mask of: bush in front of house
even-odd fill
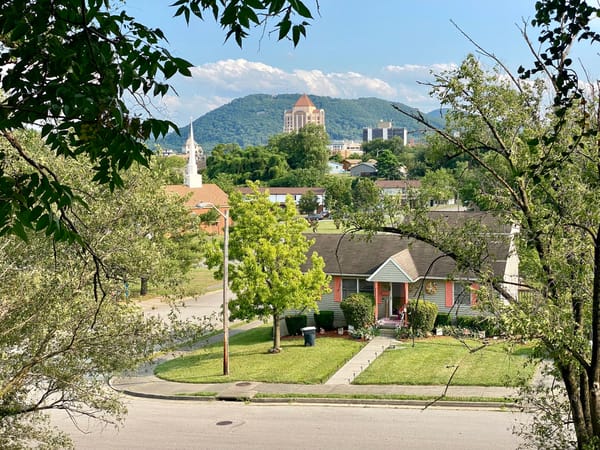
[[[434,326],[434,328],[443,328],[443,327],[451,325],[451,322],[450,313],[438,313],[435,319]]]
[[[495,336],[501,334],[499,328],[495,322],[492,317],[478,316],[458,316],[456,320],[456,326],[459,328],[465,328],[476,331],[485,331],[486,336]]]
[[[307,326],[307,315],[294,315],[292,316],[286,316],[285,321],[288,332],[288,334],[294,336],[302,334],[301,329]]]
[[[366,328],[374,322],[374,311],[373,307],[374,299],[372,295],[361,293],[356,293],[347,297],[339,304],[346,320],[347,324],[353,326],[355,329]]]
[[[324,330],[328,331],[334,329],[334,311],[323,310],[318,313],[314,313],[315,326],[319,329],[323,328]]]
[[[407,306],[407,312],[409,323],[411,324],[410,328],[421,333],[428,333],[433,330],[436,318],[438,314],[438,308],[435,303],[423,300],[411,300]]]

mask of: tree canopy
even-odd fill
[[[93,252],[85,252],[78,246],[49,239],[43,231],[27,233],[27,242],[14,235],[0,236],[0,350],[3,356],[0,360],[0,440],[3,448],[28,448],[35,443],[64,448],[69,446],[66,438],[46,427],[43,412],[51,407],[84,414],[118,424],[124,410],[117,396],[105,383],[114,372],[132,368],[149,357],[158,347],[168,345],[185,331],[188,338],[197,338],[196,332],[205,332],[209,323],[196,322],[190,327],[181,328],[175,319],[170,327],[156,319],[146,318],[137,304],[131,298],[129,284],[143,276],[149,278],[155,285],[169,287],[174,296],[189,267],[198,260],[198,253],[194,253],[194,240],[198,238],[196,226],[181,198],[166,194],[158,171],[142,170],[134,164],[122,178],[127,195],[113,195],[107,187],[89,181],[90,164],[76,159],[54,160],[54,171],[58,176],[67,178],[86,204],[73,206],[75,224]],[[52,151],[44,147],[36,133],[14,131],[20,141],[27,145],[28,153],[44,164],[55,159]]]
[[[600,438],[600,310],[600,207],[597,201],[600,195],[599,104],[598,92],[584,85],[570,66],[569,49],[578,40],[600,41],[600,35],[591,31],[588,21],[600,11],[583,2],[544,1],[536,4],[536,19],[531,23],[542,28],[540,41],[548,47],[537,57],[534,70],[521,70],[526,81],[510,73],[497,57],[479,49],[497,64],[493,71],[486,71],[472,54],[458,68],[437,75],[431,90],[448,110],[445,129],[435,129],[438,155],[445,160],[460,158],[465,162],[456,173],[466,176],[474,200],[504,221],[515,226],[515,247],[521,259],[519,287],[527,290],[526,294],[517,295],[514,284],[491,276],[483,229],[472,222],[461,229],[449,230],[440,222],[433,221],[420,210],[405,210],[393,225],[381,227],[377,218],[362,217],[364,226],[414,237],[433,244],[480,277],[479,306],[495,316],[507,334],[535,339],[542,346],[541,353],[553,361],[552,373],[563,382],[551,387],[542,386],[529,399],[537,409],[529,436],[538,448],[600,448]],[[549,96],[555,101],[549,109],[543,100]]]
[[[310,267],[303,271],[302,266],[308,261],[308,251],[311,243],[303,233],[307,225],[305,220],[297,215],[296,207],[292,198],[288,196],[284,207],[270,201],[267,192],[260,193],[257,184],[249,183],[254,192],[249,196],[243,197],[238,191],[230,196],[231,215],[234,225],[230,228],[229,255],[232,262],[229,269],[229,278],[232,290],[237,295],[229,303],[232,318],[249,319],[256,317],[263,319],[273,318],[273,348],[277,353],[280,349],[280,323],[286,310],[307,308],[318,310],[318,302],[324,293],[329,290],[329,278],[324,272],[324,260],[314,251],[310,257]],[[217,268],[216,276],[221,276],[223,264],[223,253],[216,243],[207,253],[207,262],[210,268]]]

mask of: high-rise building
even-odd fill
[[[283,132],[294,132],[299,130],[307,124],[311,123],[325,127],[325,113],[324,109],[318,109],[306,94],[303,94],[297,101],[291,110],[286,110],[284,113],[284,123]]]
[[[381,139],[386,140],[390,139],[394,137],[399,137],[403,139],[403,145],[407,146],[407,137],[408,133],[407,128],[393,127],[391,121],[380,121],[377,127],[373,128],[363,128],[363,142],[369,142],[375,139]]]

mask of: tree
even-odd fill
[[[281,177],[288,173],[289,168],[284,156],[280,153],[269,148],[260,146],[250,147],[241,149],[237,144],[223,146],[217,146],[213,151],[207,160],[207,175],[212,178],[222,174],[229,174],[233,176],[235,185],[243,185],[247,180],[258,181],[268,181],[274,178]]]
[[[13,234],[26,238],[26,229],[46,229],[55,239],[74,241],[79,236],[70,219],[71,206],[83,201],[65,180],[58,179],[51,165],[44,165],[33,159],[14,131],[38,125],[45,142],[57,157],[73,158],[81,154],[92,162],[91,179],[112,189],[124,186],[121,173],[136,163],[148,166],[152,154],[143,141],[165,135],[171,129],[177,130],[175,123],[146,117],[146,96],[164,96],[169,90],[168,80],[176,74],[190,76],[191,63],[170,54],[161,44],[166,38],[160,29],[150,29],[123,12],[118,11],[110,0],[56,0],[50,5],[45,1],[8,0],[0,3],[0,66],[4,68],[1,80],[0,138],[11,146],[11,155],[0,153],[0,195],[4,201],[0,205],[0,235]],[[240,46],[252,26],[263,26],[271,18],[278,18],[275,26],[280,40],[290,36],[295,46],[306,32],[311,13],[302,1],[276,0],[254,1],[180,0],[174,3],[176,16],[203,18],[208,13],[215,17]],[[16,173],[5,167],[13,157],[26,163],[28,170]],[[124,99],[129,96],[144,113],[144,117],[128,106]]]
[[[378,188],[374,181],[368,178],[360,177],[354,179],[351,184],[352,200],[352,211],[371,211],[375,208],[380,205],[382,193],[380,188]]]
[[[364,161],[366,161],[371,158],[378,160],[380,154],[384,151],[391,151],[395,156],[399,157],[405,150],[403,139],[397,136],[386,140],[379,138],[363,143],[362,146]]]
[[[327,172],[328,167],[329,151],[326,146],[329,142],[329,138],[323,126],[310,123],[302,127],[297,133],[285,133],[274,136],[269,141],[269,147],[275,149],[285,155],[288,163],[291,169],[315,169],[323,174]]]
[[[438,203],[445,203],[450,200],[455,199],[457,194],[457,183],[452,172],[446,169],[441,169],[434,171],[427,171],[421,181],[421,187],[419,196],[424,202],[428,203],[432,201]]]
[[[383,227],[384,231],[402,233],[432,243],[480,276],[482,289],[478,295],[486,309],[495,314],[509,333],[536,339],[553,363],[553,373],[561,379],[565,392],[557,397],[569,403],[564,417],[559,405],[550,405],[550,397],[545,397],[547,410],[535,415],[533,440],[545,448],[600,448],[600,248],[600,148],[597,140],[600,123],[598,91],[581,86],[567,53],[578,40],[600,41],[600,35],[590,30],[589,22],[600,10],[581,2],[540,1],[536,3],[537,14],[533,24],[542,28],[540,40],[548,48],[536,58],[535,70],[521,71],[528,79],[524,81],[514,76],[492,55],[488,53],[498,65],[494,72],[486,72],[472,55],[458,69],[438,75],[432,89],[449,110],[445,130],[435,130],[445,150],[444,158],[467,156],[472,163],[475,197],[503,220],[517,225],[516,246],[522,261],[520,275],[528,294],[517,297],[499,280],[489,276],[484,254],[472,241],[479,235],[472,228],[453,234],[440,232],[439,227],[416,212],[393,227]],[[548,87],[555,104],[549,110],[543,102]],[[498,302],[494,291],[501,294],[506,303]],[[550,427],[542,420],[549,417],[553,421]]]
[[[314,212],[318,209],[319,204],[317,196],[313,191],[309,190],[304,194],[300,198],[298,206],[299,211],[303,214],[309,214]]]
[[[106,380],[116,372],[132,369],[149,358],[157,349],[184,337],[193,339],[206,330],[206,323],[200,322],[185,330],[175,320],[171,327],[156,319],[146,318],[137,304],[128,297],[128,282],[144,275],[157,285],[171,287],[173,294],[192,263],[198,260],[198,254],[193,255],[191,241],[196,235],[196,226],[181,198],[167,195],[163,188],[158,171],[141,169],[135,165],[121,178],[128,195],[116,196],[108,188],[89,181],[90,164],[76,159],[56,160],[51,151],[43,147],[37,133],[15,131],[16,138],[27,146],[29,154],[43,165],[53,161],[55,174],[68,180],[87,206],[73,205],[75,225],[94,253],[84,252],[79,246],[48,239],[44,230],[27,232],[26,241],[14,235],[0,236],[0,349],[0,439],[3,448],[29,448],[37,444],[46,448],[66,448],[70,445],[67,438],[49,427],[44,412],[50,409],[61,409],[118,424],[125,412],[117,394],[106,385]]]
[[[240,193],[233,193],[230,197],[231,216],[234,224],[230,231],[229,250],[230,259],[236,263],[230,265],[229,277],[232,290],[237,297],[229,302],[232,319],[239,318],[247,319],[258,317],[265,320],[272,316],[273,324],[273,352],[280,352],[280,323],[286,310],[308,308],[318,310],[318,302],[323,294],[329,290],[329,278],[323,271],[325,261],[314,251],[310,257],[310,267],[303,269],[308,259],[308,252],[311,242],[302,234],[306,226],[306,221],[297,215],[293,199],[289,195],[283,208],[269,200],[268,193],[260,193],[258,184],[248,183],[254,193],[244,198]],[[210,268],[217,268],[216,276],[222,276],[223,251],[216,244],[207,252],[207,262]]]
[[[377,175],[382,178],[390,180],[397,180],[402,178],[401,165],[397,157],[389,150],[383,150],[379,155],[377,162]]]

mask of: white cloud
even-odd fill
[[[178,95],[169,95],[162,100],[161,107],[165,117],[180,125],[185,125],[191,117],[196,118],[236,98],[257,93],[271,94],[290,93],[303,93],[343,98],[376,97],[399,102],[425,110],[435,109],[437,103],[427,96],[428,88],[416,82],[425,80],[431,69],[451,68],[453,65],[441,64],[428,66],[410,65],[384,67],[377,76],[350,71],[346,72],[326,72],[316,69],[296,69],[288,71],[263,63],[241,59],[228,59],[193,67],[191,78],[176,77],[172,83]]]

